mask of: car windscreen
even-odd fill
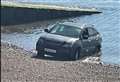
[[[79,38],[79,36],[81,29],[77,27],[65,25],[61,24],[58,24],[54,26],[50,31],[50,33],[59,35],[71,37],[75,38]]]

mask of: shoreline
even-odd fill
[[[119,82],[120,80],[120,66],[118,65],[113,65],[90,63],[84,63],[78,60],[79,61],[56,61],[52,60],[52,61],[44,59],[38,58],[33,58],[30,56],[34,54],[29,52],[28,52],[22,49],[23,48],[19,48],[16,46],[7,44],[2,42],[1,47],[1,82],[7,81],[6,82],[10,81],[13,82],[21,81],[24,82],[24,81],[35,82],[40,82],[38,81],[45,82],[50,82],[48,81],[57,82],[66,82],[64,81],[70,82],[70,81],[74,82],[78,81],[83,82],[102,82],[100,81],[109,82]],[[12,77],[11,75],[12,73]]]
[[[15,49],[16,50],[17,49],[22,51],[23,52],[27,53],[27,55],[31,57],[36,55],[36,52],[34,51],[25,50],[25,49],[20,47],[16,45],[14,45],[11,43],[5,42],[1,40],[1,42],[2,46],[6,46],[6,47]],[[99,59],[94,61],[93,60],[93,64],[100,64],[104,66],[109,66],[114,67],[115,66],[120,67],[120,64],[116,64],[106,63],[103,62]],[[89,60],[89,57],[91,60],[91,57],[95,58],[93,57],[97,57],[97,55],[96,54],[92,56],[87,56],[86,56],[81,59],[80,58],[80,62],[85,63],[92,63],[92,61],[86,61]],[[99,58],[101,57],[98,57],[98,59]],[[28,55],[29,54],[31,55]],[[53,61],[54,61],[54,60],[53,59]],[[59,61],[59,60],[58,59],[58,61]],[[69,60],[68,59],[68,61],[69,61]],[[74,61],[73,60],[73,62],[74,62]]]

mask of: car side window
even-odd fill
[[[88,28],[88,30],[89,36],[93,36],[97,34],[98,32],[93,28]]]

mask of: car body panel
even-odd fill
[[[75,38],[61,35],[49,33],[50,32],[45,32],[41,33],[41,35],[38,41],[37,40],[36,49],[38,52],[40,48],[41,49],[47,54],[58,56],[65,56],[70,57],[68,56],[72,57],[75,53],[76,49],[79,49],[81,54],[86,55],[92,53],[94,51],[95,51],[96,46],[101,45],[101,43],[102,39],[100,35],[94,28],[90,27],[81,27],[79,26],[74,24],[73,26],[78,26],[78,28],[82,29],[81,30],[79,38]],[[91,32],[91,36],[87,36],[89,37],[86,39],[83,38],[83,36],[84,29],[85,29],[89,29],[89,28],[94,30],[92,31],[96,33],[93,33],[93,36]],[[67,23],[68,24],[62,23],[64,26],[64,24],[69,26],[70,24],[70,26],[73,24],[69,23],[71,24]],[[46,49],[48,50],[45,50]],[[52,52],[49,52],[50,51]]]

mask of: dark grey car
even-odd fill
[[[45,32],[43,32],[38,40],[36,45],[37,55],[41,57],[44,57],[45,54],[47,54],[59,57],[68,57],[72,59],[76,60],[83,56],[88,55],[92,55],[94,51],[95,52],[99,52],[101,48],[101,45],[102,39],[100,35],[93,27],[93,25],[83,25],[81,26],[75,23],[68,22],[66,23],[62,23],[56,24],[52,27],[47,29],[44,29]]]

